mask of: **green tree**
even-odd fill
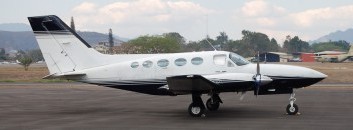
[[[280,47],[279,47],[277,42],[273,37],[270,41],[270,50],[273,51],[278,51]]]
[[[171,53],[180,52],[180,45],[176,39],[168,37],[162,36],[152,36],[144,35],[146,36],[141,36],[135,39],[129,41],[128,44],[130,44],[136,48],[138,49],[137,52],[138,53],[144,53],[148,54],[157,53]]]
[[[168,33],[164,33],[163,35],[164,37],[170,39],[168,38],[176,40],[178,44],[185,44],[185,38],[178,33],[176,32],[170,32]]]
[[[26,72],[28,70],[29,66],[33,63],[32,59],[28,56],[23,56],[23,57],[18,59],[18,60],[20,63],[19,64],[23,66]]]
[[[112,54],[113,52],[114,40],[113,36],[112,29],[109,29],[109,33],[108,37],[109,43],[109,53]]]
[[[187,47],[183,50],[188,52],[193,51],[201,51],[201,47],[202,48],[200,43],[199,42],[191,41],[185,46]]]
[[[0,48],[0,60],[5,60],[6,59],[5,50],[4,48]]]
[[[218,44],[220,49],[218,50],[227,50],[226,47],[227,44],[228,46],[229,38],[228,40],[228,35],[224,32],[220,32],[220,35],[216,37],[216,42],[215,40],[216,44]]]
[[[287,52],[287,53],[300,52],[306,52],[310,50],[310,47],[308,42],[302,40],[297,36],[296,36],[292,38],[289,36],[287,36],[285,41],[283,47]]]
[[[199,43],[201,47],[201,51],[212,51],[214,50],[213,46],[214,48],[217,44],[214,39],[211,39],[208,35],[207,37],[203,39],[200,41],[199,42]]]
[[[266,34],[261,33],[257,32],[252,32],[247,30],[243,30],[242,32],[243,36],[238,46],[237,53],[244,56],[254,56],[257,52],[258,51],[262,52],[277,51],[279,47],[276,41],[276,40],[273,39],[271,43],[271,41]]]
[[[35,50],[31,50],[27,52],[27,54],[33,61],[34,62],[43,61],[44,59],[42,54],[40,50],[38,49],[33,49]]]
[[[350,47],[350,44],[347,42],[343,40],[339,40],[341,41],[332,41],[316,43],[312,44],[312,48],[315,52],[326,51],[334,51],[332,50],[341,51],[348,51]]]

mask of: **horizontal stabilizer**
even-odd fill
[[[45,79],[55,79],[59,78],[60,80],[60,78],[71,79],[80,79],[86,75],[85,73],[71,72],[72,73],[68,73],[56,74],[57,73],[49,75],[48,75],[42,78]]]

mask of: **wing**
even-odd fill
[[[247,91],[252,89],[254,84],[254,80],[253,78],[254,74],[244,73],[221,73],[223,74],[203,75],[189,75],[179,76],[167,77],[167,82],[169,90],[170,91],[176,94],[188,94],[192,92],[198,92],[207,93],[211,91],[221,91],[219,92],[228,91]],[[273,80],[269,78],[265,76],[264,76],[261,82],[261,86],[268,83],[272,81]]]

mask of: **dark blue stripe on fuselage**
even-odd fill
[[[161,87],[167,85],[166,80],[163,84],[163,80],[154,81],[148,80],[144,81],[146,82],[140,81],[135,81],[129,80],[131,81],[115,82],[106,82],[92,83],[90,84],[94,84],[103,86],[113,88],[121,89],[131,91],[148,94],[155,95],[175,95],[174,93],[169,91],[165,89],[161,89]],[[324,79],[325,78],[311,78],[291,77],[293,78],[287,77],[278,78],[273,77],[273,81],[270,83],[266,85],[261,86],[261,88],[266,89],[271,89],[269,88],[274,89],[283,87],[288,88],[297,88],[306,87],[316,83]],[[236,81],[232,82],[229,81],[225,83],[219,83],[219,86],[214,88],[215,91],[220,92],[231,92],[252,91],[254,88],[254,82],[251,81],[243,82]]]

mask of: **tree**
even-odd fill
[[[136,50],[137,48],[137,53],[143,53],[147,54],[158,53],[172,53],[179,52],[180,50],[180,45],[176,39],[170,37],[162,36],[154,36],[144,35],[146,36],[141,36],[135,39],[129,41],[128,44],[131,44],[132,47],[133,45]]]
[[[224,47],[228,44],[229,40],[228,39],[228,35],[224,32],[220,32],[220,35],[216,37],[216,43],[220,46],[220,50],[227,50],[225,48],[227,47]]]
[[[214,50],[213,46],[214,48],[217,44],[214,39],[211,39],[208,35],[207,37],[203,39],[200,41],[199,42],[201,49],[201,51],[212,51]]]
[[[348,51],[350,47],[350,44],[347,42],[343,40],[339,40],[341,41],[334,41],[324,42],[316,43],[312,44],[312,48],[315,52],[326,51],[330,51],[334,50],[339,51]]]
[[[185,38],[178,33],[176,32],[168,32],[170,33],[165,33],[162,35],[166,38],[170,38],[176,40],[178,44],[185,44]]]
[[[199,42],[191,41],[186,45],[185,51],[201,51],[201,44]]]
[[[6,58],[5,49],[4,48],[0,48],[0,60],[5,60]]]
[[[296,36],[292,38],[289,36],[287,36],[285,41],[283,47],[287,52],[287,53],[300,52],[306,52],[310,50],[310,47],[308,42],[302,40],[297,36]]]
[[[27,52],[27,55],[34,61],[32,62],[43,61],[44,60],[43,56],[41,52],[41,50],[37,49],[33,49],[35,50],[31,50]]]
[[[71,18],[71,22],[70,26],[73,31],[76,31],[75,28],[74,20],[72,16]]]
[[[113,54],[114,38],[113,40],[113,38],[112,29],[109,29],[109,53],[112,54]]]
[[[236,45],[240,48],[237,49],[237,53],[244,56],[254,56],[257,52],[258,51],[262,52],[277,51],[279,47],[277,43],[273,38],[270,40],[267,35],[262,33],[256,32],[252,32],[247,30],[243,30],[242,32],[243,36],[240,42],[236,42],[240,45]],[[272,43],[271,41],[272,39]]]
[[[27,71],[29,67],[33,62],[31,58],[27,56],[23,56],[23,57],[18,59],[18,60],[20,63],[19,64],[23,66],[25,70],[26,71]]]

